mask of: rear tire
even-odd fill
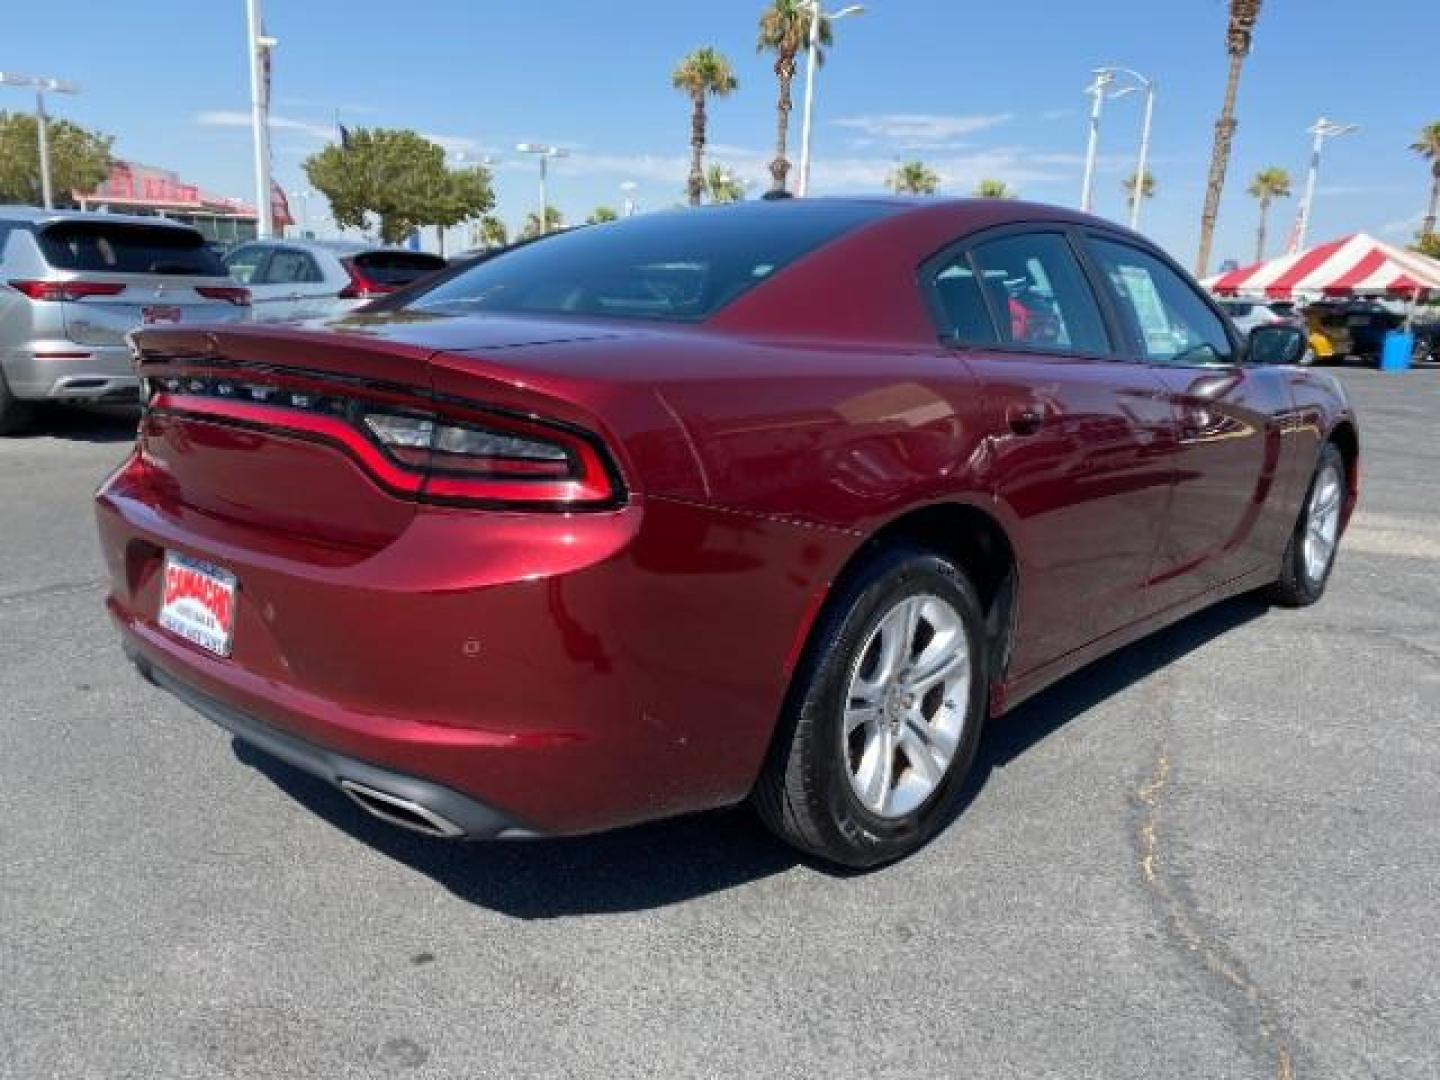
[[[954,564],[935,554],[908,547],[886,550],[861,567],[830,602],[814,630],[752,800],[763,822],[782,839],[825,860],[854,868],[874,867],[901,858],[924,844],[948,819],[976,753],[988,699],[988,662],[984,616],[974,587]]]
[[[1333,443],[1326,443],[1322,450],[1296,525],[1283,556],[1280,578],[1267,589],[1267,598],[1282,606],[1301,607],[1316,603],[1323,594],[1334,566],[1340,538],[1339,527],[1348,490],[1346,466],[1338,447]]]
[[[0,372],[0,436],[7,436],[21,432],[28,427],[33,417],[33,408],[31,403],[15,398],[5,380],[3,372]]]

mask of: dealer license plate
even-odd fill
[[[229,571],[167,551],[165,562],[161,604],[158,619],[159,625],[217,656],[230,655],[234,626],[236,579]]]

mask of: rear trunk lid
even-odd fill
[[[360,401],[406,409],[425,409],[431,398],[427,349],[355,337],[309,334],[288,328],[238,326],[231,328],[149,328],[136,335],[146,408],[139,435],[140,454],[164,479],[156,488],[179,510],[186,508],[267,531],[348,547],[378,549],[399,533],[415,514],[415,503],[391,492],[338,439],[349,439],[362,454],[369,448],[355,432],[350,413]]]
[[[66,336],[78,344],[101,346],[122,345],[128,332],[142,325],[206,322],[229,322],[248,318],[248,308],[237,303],[236,287],[216,254],[207,247],[199,231],[169,225],[91,220],[59,220],[40,229],[36,236],[54,280],[79,282],[108,289],[61,302]]]
[[[507,509],[567,498],[599,503],[611,467],[593,416],[530,385],[525,368],[505,360],[526,347],[584,339],[598,332],[526,320],[462,320],[405,313],[382,319],[361,317],[300,325],[250,324],[231,327],[152,327],[135,334],[146,409],[139,436],[141,456],[160,477],[154,489],[175,505],[240,524],[349,547],[377,549],[397,535],[414,516],[420,501],[487,505],[487,492]],[[463,339],[499,361],[461,377],[447,369],[437,388],[434,358],[455,341],[456,321],[468,323]],[[438,470],[441,430],[457,423],[490,448],[477,455],[487,463],[478,483],[471,458],[447,458],[443,477]],[[393,433],[414,434],[406,423],[432,421],[436,439],[418,447],[393,441]],[[553,458],[536,462],[516,457],[559,448],[575,468],[559,475]],[[554,487],[542,491],[541,480],[553,477]]]

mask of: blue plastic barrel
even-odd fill
[[[1410,369],[1414,343],[1414,334],[1409,332],[1400,330],[1391,330],[1386,333],[1383,341],[1380,365],[1381,371],[1403,371]]]

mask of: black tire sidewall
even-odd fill
[[[801,708],[801,725],[811,743],[807,758],[811,787],[823,801],[821,820],[829,846],[839,847],[842,861],[857,866],[872,866],[897,859],[923,844],[946,820],[973,762],[988,705],[987,657],[984,616],[974,588],[953,564],[934,554],[903,549],[879,560],[853,584],[845,603],[838,604]],[[878,817],[861,803],[852,788],[842,740],[843,717],[851,676],[866,642],[881,617],[905,597],[924,593],[936,595],[950,603],[961,617],[971,650],[972,677],[963,734],[943,781],[926,801],[906,816],[891,819]]]
[[[1342,455],[1334,442],[1328,442],[1322,447],[1305,493],[1297,520],[1285,552],[1281,576],[1271,590],[1270,597],[1287,606],[1307,606],[1318,601],[1323,594],[1337,562],[1339,550],[1339,536],[1323,575],[1317,580],[1311,578],[1306,565],[1304,549],[1311,504],[1317,484],[1327,468],[1333,467],[1339,477],[1342,501],[1349,499],[1349,474]]]

